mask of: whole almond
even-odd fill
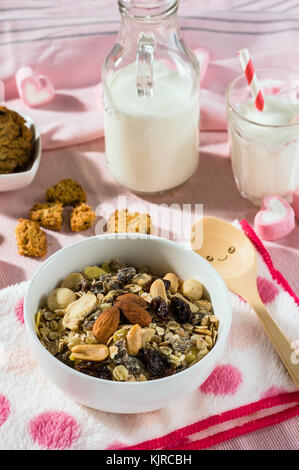
[[[116,306],[112,306],[102,312],[95,322],[92,330],[95,337],[99,342],[103,343],[107,343],[108,340],[114,333],[117,330],[120,318],[120,309]]]
[[[109,351],[107,347],[103,344],[84,344],[82,345],[78,345],[73,347],[72,350],[72,355],[75,359],[98,362],[105,360],[108,356],[109,355]]]
[[[126,338],[127,342],[127,348],[130,355],[137,355],[142,346],[142,328],[138,325],[140,324],[135,324],[129,331]]]
[[[146,308],[147,306],[147,302],[142,298],[138,295],[133,293],[126,293],[128,294],[123,294],[118,296],[115,301],[114,304],[115,306],[118,302],[122,302],[124,301],[126,302],[131,301],[143,308]]]
[[[168,302],[168,300],[164,283],[161,279],[156,279],[152,284],[150,288],[150,294],[153,299],[157,297],[161,297],[163,299],[167,302]]]
[[[163,279],[168,280],[170,283],[170,292],[173,294],[177,292],[179,288],[179,278],[173,273],[169,273],[165,275]]]
[[[117,307],[121,310],[123,314],[130,323],[134,325],[137,324],[143,327],[148,326],[152,319],[151,315],[147,312],[143,306],[147,306],[147,304],[142,298],[135,294],[125,294],[118,297],[117,298],[114,304]]]

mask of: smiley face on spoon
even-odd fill
[[[232,246],[228,248],[228,252],[225,256],[224,258],[218,258],[217,256],[216,260],[221,261],[226,261],[228,258],[228,253],[229,254],[231,254],[235,253],[236,249],[236,248]],[[211,255],[207,255],[206,258],[209,262],[213,262],[214,261],[214,257]]]
[[[239,274],[243,273],[254,261],[255,257],[254,249],[249,241],[240,230],[230,224],[223,222],[219,226],[219,219],[211,217],[204,217],[198,221],[192,228],[191,241],[191,246],[193,250],[207,260],[221,275],[225,279],[230,278],[232,273],[234,278],[236,272]]]

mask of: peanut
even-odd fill
[[[169,273],[165,275],[163,279],[168,280],[170,283],[170,292],[173,294],[177,292],[179,288],[179,278],[173,273]]]
[[[127,335],[127,345],[128,351],[130,355],[137,355],[142,346],[142,328],[137,324],[135,324],[129,331]]]
[[[76,359],[87,361],[99,362],[104,360],[108,357],[109,353],[108,347],[102,344],[84,344],[82,345],[78,345],[73,347],[72,350],[72,356]]]
[[[156,279],[152,284],[150,288],[150,294],[153,299],[157,297],[161,297],[163,299],[167,302],[168,302],[168,300],[164,283],[161,279]]]

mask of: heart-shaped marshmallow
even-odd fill
[[[17,87],[20,97],[25,104],[30,107],[36,107],[47,104],[52,101],[55,95],[54,87],[48,78],[44,76],[40,75],[36,75],[30,67],[22,67],[17,71],[16,76],[16,81]]]
[[[299,220],[299,186],[298,188],[294,190],[293,195],[293,203],[292,203],[296,218]]]
[[[279,196],[268,196],[264,198],[261,209],[255,216],[254,225],[255,230],[260,237],[265,240],[276,240],[287,236],[295,227],[295,215],[292,208],[284,199]]]

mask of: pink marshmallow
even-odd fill
[[[42,75],[36,75],[33,70],[29,67],[22,67],[17,71],[16,76],[16,81],[17,87],[20,97],[25,104],[30,107],[36,107],[47,104],[53,100],[55,95],[54,87],[48,78]]]
[[[265,240],[276,240],[287,236],[295,227],[295,216],[294,211],[290,205],[285,200],[279,196],[268,196],[264,198],[261,209],[256,215],[254,222],[254,229],[261,238]]]
[[[299,220],[299,186],[298,188],[294,190],[293,195],[293,201],[292,203],[296,218]]]

